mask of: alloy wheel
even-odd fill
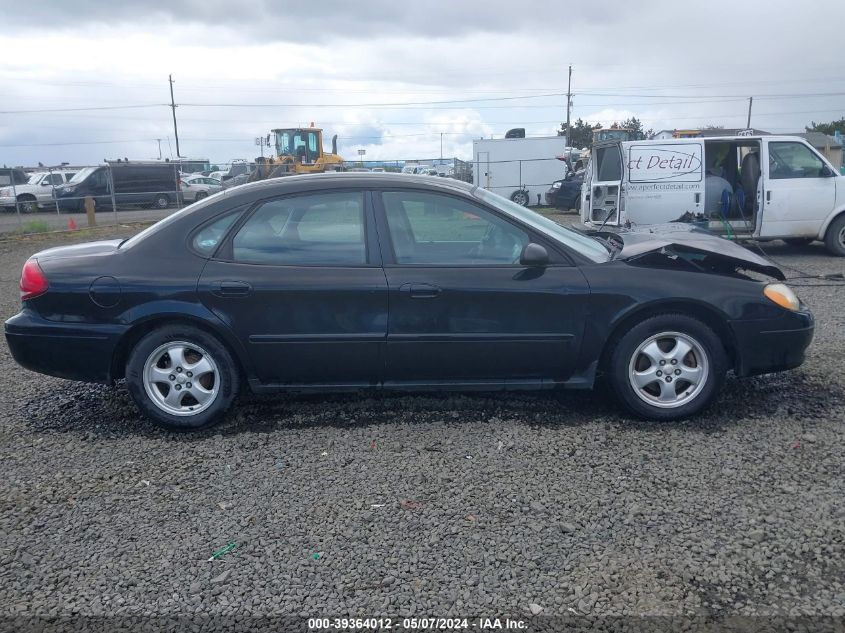
[[[663,332],[650,337],[638,346],[631,358],[629,365],[629,378],[630,384],[637,396],[648,404],[661,408],[674,408],[682,406],[697,397],[707,382],[709,375],[709,362],[703,346],[691,336],[677,332]]]
[[[210,406],[218,395],[220,378],[217,364],[210,354],[198,345],[185,341],[172,341],[159,346],[150,354],[145,363],[143,377],[145,391],[152,402],[161,410],[171,415],[182,416],[196,415]]]

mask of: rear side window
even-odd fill
[[[622,176],[621,156],[618,147],[614,146],[599,148],[596,154],[596,168],[597,180],[600,182],[609,182],[621,180]]]
[[[204,227],[196,233],[192,241],[192,245],[195,250],[200,253],[207,256],[211,256],[227,232],[239,215],[239,213],[231,213],[212,222]]]
[[[263,203],[241,227],[232,242],[233,258],[236,262],[278,265],[365,265],[367,260],[364,225],[363,192],[340,192],[281,198]]]

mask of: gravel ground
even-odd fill
[[[153,429],[140,418],[123,387],[92,386],[39,376],[15,366],[3,341],[1,349],[0,454],[6,475],[0,482],[0,618],[48,617],[101,616],[112,630],[131,616],[180,616],[199,625],[265,615],[318,616],[514,616],[539,627],[559,628],[552,616],[806,616],[813,631],[824,616],[841,624],[845,611],[845,509],[843,502],[844,287],[799,288],[816,313],[818,330],[805,367],[788,373],[740,380],[730,376],[719,402],[698,419],[676,423],[643,423],[626,418],[605,393],[308,397],[243,400],[222,426],[200,434],[172,434]],[[18,311],[17,276],[29,253],[84,237],[56,235],[0,243],[0,312],[5,319]],[[820,244],[795,250],[776,243],[765,248],[778,261],[811,273],[844,272],[845,261],[826,256]],[[237,547],[211,563],[206,559],[231,542]],[[102,229],[101,236],[126,235],[126,230]]]

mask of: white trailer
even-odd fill
[[[474,174],[474,183],[486,189],[526,206],[538,204],[538,196],[542,197],[555,181],[565,177],[567,170],[566,164],[562,158],[567,153],[566,138],[562,136],[492,139],[479,139],[473,141]]]

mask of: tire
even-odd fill
[[[27,214],[36,212],[39,208],[36,198],[28,194],[24,194],[17,197],[17,207],[21,213],[27,213]]]
[[[238,366],[227,349],[216,337],[194,327],[185,325],[163,326],[147,334],[135,345],[127,361],[125,374],[129,393],[142,414],[159,426],[172,430],[186,430],[206,428],[219,422],[236,397],[240,380]],[[189,375],[199,367],[202,371],[201,375]],[[181,349],[182,362],[173,356]],[[170,397],[177,392],[182,396]]]
[[[798,247],[805,246],[810,244],[815,240],[812,238],[786,238],[782,240],[788,245]]]
[[[512,201],[522,206],[528,206],[530,200],[528,192],[524,190],[518,190],[513,192],[510,198]]]
[[[197,192],[197,193],[194,199],[194,202],[201,200],[207,197],[208,197],[208,193],[204,192]]]
[[[627,410],[641,418],[653,420],[674,420],[693,416],[710,404],[720,391],[727,369],[727,355],[718,336],[708,326],[696,319],[682,314],[664,314],[647,318],[629,329],[618,341],[610,357],[609,378],[614,393]],[[676,347],[681,342],[690,347],[690,352],[684,352]],[[684,380],[685,375],[700,377],[697,381]],[[670,367],[671,375],[667,377],[665,367]],[[647,382],[652,375],[653,381]]]
[[[168,195],[164,194],[157,194],[153,201],[153,207],[159,209],[167,209],[170,203],[170,199]]]
[[[832,221],[827,230],[824,241],[828,252],[836,256],[845,257],[845,214],[841,214]]]

